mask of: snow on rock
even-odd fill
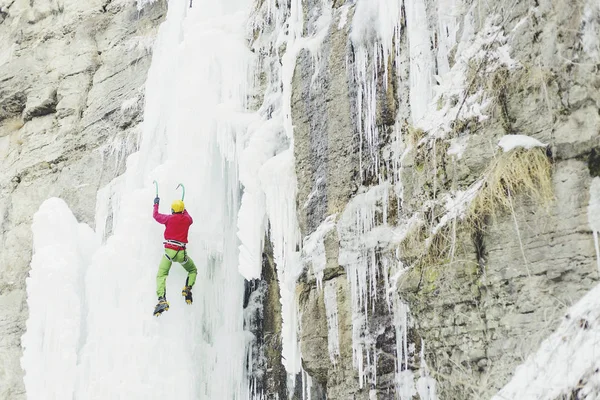
[[[428,132],[430,137],[441,138],[451,131],[457,118],[464,120],[473,119],[481,122],[489,118],[484,112],[491,102],[482,89],[468,95],[468,88],[472,83],[467,79],[469,68],[474,62],[481,66],[485,62],[485,73],[490,74],[502,66],[511,69],[517,68],[517,64],[509,55],[510,49],[500,23],[500,18],[496,15],[491,15],[486,18],[484,25],[479,32],[475,33],[477,5],[473,4],[462,21],[462,34],[456,45],[456,59],[454,64],[448,72],[444,73],[443,62],[440,75],[434,76],[438,84],[432,87],[436,94],[428,104],[427,117],[419,120],[412,120],[416,127]],[[447,14],[442,23],[449,29],[459,26],[453,20],[451,14]],[[451,44],[453,39],[452,32],[448,30],[450,37],[444,40]],[[451,0],[444,0],[451,7]]]
[[[600,58],[600,39],[598,33],[600,26],[600,4],[594,0],[586,0],[582,20],[583,29],[582,42],[583,48],[590,58],[597,60]]]
[[[449,148],[447,152],[448,155],[455,156],[459,160],[463,157],[464,152],[467,148],[469,139],[470,136],[466,135],[461,137],[451,139],[451,143]]]
[[[326,264],[324,241],[325,236],[335,228],[336,224],[336,214],[327,217],[312,234],[304,238],[303,251],[306,258],[308,258],[312,265],[312,270],[317,282],[317,288],[322,288],[323,271],[324,271]]]
[[[579,390],[577,398],[596,398],[598,387],[598,381],[597,372],[600,368],[600,312],[600,285],[594,288],[577,303],[569,309],[563,321],[553,334],[544,341],[536,353],[532,355],[521,365],[517,368],[513,377],[508,384],[495,395],[491,400],[552,400],[570,395],[573,390]]]
[[[381,272],[377,264],[375,252],[381,246],[387,246],[393,238],[392,230],[386,225],[379,225],[377,221],[377,215],[383,215],[382,220],[387,221],[387,203],[390,187],[387,183],[370,188],[367,192],[356,195],[347,205],[338,222],[337,229],[340,240],[339,265],[343,266],[346,270],[352,301],[352,331],[353,365],[358,371],[360,388],[376,380],[372,356],[375,352],[375,340],[370,334],[368,327],[368,316],[369,306],[377,297],[377,280]]]
[[[440,219],[437,225],[432,228],[431,232],[431,236],[426,239],[425,244],[428,249],[434,237],[434,235],[438,233],[440,229],[447,225],[448,223],[457,219],[464,219],[469,206],[476,196],[484,181],[480,180],[464,191],[459,190],[451,192],[445,195],[445,207],[447,212]]]
[[[32,228],[34,253],[27,285],[29,316],[26,324],[27,330],[22,339],[23,354],[21,365],[25,372],[24,381],[28,397],[32,399],[62,399],[73,398],[75,389],[78,351],[84,331],[83,326],[85,303],[83,279],[89,259],[97,247],[98,242],[91,228],[85,224],[79,224],[65,202],[57,198],[52,198],[45,201],[34,216]]]
[[[153,3],[157,0],[137,0],[137,7],[138,11],[140,11],[148,5]]]
[[[547,145],[532,137],[524,135],[504,135],[499,141],[498,146],[502,148],[504,152],[508,152],[516,148],[523,148],[527,150],[537,147],[546,147]]]

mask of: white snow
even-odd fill
[[[408,339],[408,331],[410,326],[409,313],[409,308],[407,304],[401,301],[397,293],[396,286],[397,276],[393,281],[390,292],[392,293],[394,306],[393,310],[393,314],[396,337],[396,375],[395,379],[397,396],[401,400],[412,400],[417,393],[415,386],[415,377],[410,365],[409,360],[412,364],[412,356],[410,353]]]
[[[597,31],[600,29],[600,4],[595,0],[586,0],[582,20],[583,29],[582,30],[582,43],[583,49],[591,59],[597,61],[600,57],[600,38]]]
[[[155,2],[157,0],[137,0],[137,7],[138,11],[140,11],[148,5],[149,5]]]
[[[124,112],[130,110],[135,107],[137,106],[138,100],[139,100],[137,96],[133,97],[123,101],[121,105],[121,111]]]
[[[57,398],[107,399],[114,398],[168,398],[261,399],[262,393],[249,393],[250,355],[255,338],[244,327],[252,310],[242,311],[244,279],[260,278],[264,237],[272,241],[282,306],[282,353],[291,392],[298,372],[305,376],[302,391],[309,400],[312,383],[301,367],[296,282],[308,260],[321,288],[325,264],[324,237],[336,228],[341,244],[338,262],[346,268],[352,301],[353,360],[361,387],[377,384],[377,354],[375,336],[367,325],[379,293],[384,293],[397,338],[396,390],[400,399],[409,399],[418,392],[433,400],[436,385],[423,366],[418,382],[409,367],[414,364],[414,347],[407,339],[411,323],[408,306],[399,299],[395,285],[405,270],[399,259],[378,259],[379,250],[393,251],[418,218],[405,219],[398,227],[387,226],[389,198],[402,184],[387,182],[379,175],[379,133],[376,124],[377,82],[383,79],[386,89],[400,56],[401,2],[394,0],[362,0],[343,6],[335,19],[330,0],[318,2],[320,16],[306,27],[301,0],[290,0],[288,9],[275,0],[264,0],[253,14],[254,0],[195,0],[192,9],[187,1],[171,3],[152,50],[153,58],[145,90],[144,122],[138,138],[118,137],[103,150],[102,155],[113,155],[118,162],[133,150],[126,160],[126,173],[98,191],[94,232],[78,225],[64,204],[55,199],[41,208],[34,227],[36,253],[28,286],[30,317],[23,341],[27,392],[32,399],[36,393],[57,393]],[[336,215],[328,216],[313,234],[302,240],[297,219],[294,132],[291,109],[292,85],[298,55],[305,50],[312,56],[313,89],[319,72],[324,68],[322,46],[333,25],[350,31],[355,53],[353,77],[357,86],[358,132],[366,150],[374,173],[381,183],[354,197],[336,220]],[[186,184],[186,206],[196,221],[190,231],[189,254],[199,268],[194,305],[186,306],[179,295],[186,273],[177,265],[172,266],[166,291],[172,308],[158,319],[151,315],[155,302],[155,275],[162,253],[162,227],[152,220],[153,179],[160,183],[161,211],[167,211],[169,202],[181,195],[174,189],[180,181]],[[413,119],[430,114],[438,98],[433,98],[432,70],[435,56],[429,49],[430,37],[423,0],[408,4],[411,81],[411,107]],[[332,281],[323,283],[330,359],[334,364],[340,356],[337,288]],[[456,42],[459,23],[452,14],[455,0],[443,0],[449,15],[438,9],[440,29],[445,30],[438,58],[445,59]],[[448,73],[440,67],[443,88],[458,84],[451,93],[458,96],[464,89],[465,58]],[[469,191],[453,193],[447,200],[446,221],[462,217]],[[462,115],[485,118],[482,92],[465,99]],[[68,222],[60,242],[49,236],[48,209]],[[461,44],[477,58],[486,40],[475,38],[467,22]],[[447,126],[458,110],[445,101],[441,111],[432,114],[431,123]],[[64,249],[66,260],[58,266],[42,264],[37,256]],[[41,376],[41,367],[55,366],[50,377],[67,376],[61,387]],[[497,26],[487,24],[499,46],[505,42]],[[496,63],[507,62],[508,48],[494,54]],[[136,96],[122,103],[123,112],[138,104]],[[465,145],[458,141],[450,153],[460,157]],[[61,293],[44,305],[50,287]],[[41,272],[60,267],[61,279]],[[71,327],[63,335],[52,334],[60,324]],[[348,29],[348,15],[354,5],[356,15]],[[261,105],[247,104],[264,93]],[[153,0],[137,0],[139,10]],[[252,308],[258,304],[260,294],[254,295]],[[248,50],[250,31],[255,39]],[[142,48],[150,47],[145,37]],[[383,280],[383,292],[376,285]]]
[[[527,150],[537,147],[546,147],[547,145],[532,137],[524,135],[505,135],[498,141],[498,146],[502,148],[504,152],[508,152],[516,148],[523,148]]]
[[[293,374],[299,373],[301,368],[298,338],[298,319],[297,302],[295,296],[296,281],[302,270],[300,254],[296,249],[300,242],[300,234],[297,221],[295,203],[297,186],[294,170],[294,160],[292,150],[286,150],[266,163],[261,172],[261,184],[265,190],[267,211],[271,225],[270,230],[275,262],[277,267],[283,318],[282,329],[283,347],[282,351],[283,363],[288,373]]]
[[[383,221],[387,220],[387,202],[389,190],[389,185],[380,185],[370,188],[367,192],[356,195],[347,205],[338,222],[337,228],[340,241],[339,264],[346,269],[352,300],[352,312],[353,330],[352,334],[353,352],[353,365],[358,370],[360,388],[376,380],[373,358],[375,352],[375,339],[369,334],[368,323],[368,314],[370,307],[377,296],[377,281],[380,275],[386,273],[378,269],[375,252],[380,246],[387,246],[392,239],[393,235],[392,230],[385,225],[377,226],[377,214],[383,215]]]
[[[449,148],[447,152],[448,155],[452,155],[456,157],[459,161],[463,156],[464,152],[467,148],[469,139],[470,136],[466,135],[461,137],[451,139],[450,143],[451,143]]]
[[[342,30],[346,25],[348,20],[348,14],[350,10],[350,6],[349,5],[345,5],[340,8],[340,17],[338,26],[338,30]]]
[[[323,271],[324,271],[326,264],[324,241],[325,236],[335,228],[336,224],[336,214],[327,217],[312,234],[309,235],[304,238],[303,251],[306,258],[308,258],[312,266],[312,270],[317,282],[317,287],[318,289],[322,288]]]
[[[473,184],[465,191],[460,190],[452,191],[445,195],[445,205],[446,213],[440,218],[439,222],[431,231],[431,236],[426,241],[426,245],[428,246],[434,235],[450,221],[458,219],[464,219],[468,207],[476,196],[484,181],[480,180]]]
[[[429,103],[425,115],[428,117],[417,120],[413,119],[415,127],[423,129],[428,135],[428,140],[432,138],[442,138],[453,129],[453,125],[457,119],[465,120],[474,119],[481,122],[488,118],[485,111],[490,102],[483,90],[479,90],[467,96],[469,86],[473,83],[467,79],[469,68],[474,65],[478,66],[485,61],[486,69],[481,71],[489,74],[502,66],[512,69],[517,67],[517,63],[510,58],[510,48],[507,43],[508,39],[499,24],[500,20],[497,15],[489,15],[485,20],[484,25],[479,32],[475,34],[477,4],[472,4],[461,23],[462,27],[462,34],[459,40],[453,45],[454,35],[451,31],[459,25],[454,25],[452,19],[453,2],[449,0],[444,0],[444,5],[448,6],[450,15],[442,19],[448,31],[441,34],[448,36],[439,43],[446,47],[452,45],[456,48],[456,57],[454,65],[445,73],[444,61],[440,65],[439,74],[434,77],[439,85],[432,86],[435,94]],[[444,54],[445,48],[441,50]]]
[[[508,384],[494,396],[491,400],[551,400],[569,395],[573,389],[580,388],[578,398],[595,398],[600,388],[597,371],[600,367],[600,328],[597,323],[600,319],[600,286],[596,286],[577,303],[568,310],[566,315],[562,322],[555,332],[542,343],[536,353],[529,356],[525,362],[517,368],[514,375]]]
[[[303,268],[300,249],[302,242],[298,225],[296,209],[297,184],[294,166],[293,143],[294,137],[291,110],[292,83],[298,54],[302,50],[309,50],[313,60],[313,78],[321,67],[321,46],[332,21],[332,11],[330,1],[321,1],[322,12],[315,25],[309,27],[307,36],[302,35],[305,27],[301,0],[291,0],[289,8],[279,6],[275,0],[266,0],[250,25],[262,29],[263,21],[276,20],[275,30],[262,32],[254,45],[255,53],[266,54],[261,65],[267,73],[268,86],[263,104],[258,112],[259,118],[256,122],[256,130],[243,153],[240,175],[244,188],[242,204],[238,220],[238,236],[242,243],[240,258],[240,272],[246,277],[257,277],[260,273],[260,257],[264,232],[260,226],[262,222],[269,230],[269,237],[272,242],[280,289],[283,322],[282,331],[282,349],[283,363],[288,373],[288,390],[293,389],[296,374],[301,372],[300,353],[298,338],[298,307],[295,293],[296,281]],[[285,44],[286,51],[283,55],[273,50]]]

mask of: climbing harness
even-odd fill
[[[164,245],[168,245],[167,244],[179,247],[181,248],[178,250],[185,250],[187,244],[185,243],[174,240],[170,240],[168,239],[163,242]]]
[[[176,258],[180,251],[184,250],[184,258],[181,263],[183,265],[188,264],[186,263],[190,260],[189,259],[187,255],[187,252],[184,247],[184,249],[177,250],[176,254],[172,257],[171,257],[165,252],[164,256],[170,261],[173,262],[174,259]]]

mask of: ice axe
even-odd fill
[[[176,188],[176,191],[180,186],[182,189],[182,195],[181,199],[183,202],[185,195],[185,188],[183,184],[181,183],[180,182]]]
[[[158,197],[158,184],[156,180],[153,181],[153,182],[155,186],[155,189],[156,197]]]

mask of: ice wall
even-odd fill
[[[146,103],[139,151],[127,158],[127,172],[99,193],[96,219],[98,228],[95,240],[104,239],[106,243],[95,252],[90,263],[71,260],[68,267],[80,280],[75,291],[70,291],[73,278],[58,280],[54,287],[58,301],[72,304],[70,313],[80,315],[79,321],[69,314],[60,318],[74,320],[70,335],[82,337],[49,336],[48,310],[32,305],[23,364],[31,379],[27,389],[32,398],[52,388],[45,380],[35,379],[38,364],[45,360],[60,360],[63,352],[71,357],[56,365],[55,374],[72,378],[62,389],[57,398],[105,399],[110,398],[198,398],[245,399],[249,397],[246,369],[248,334],[243,329],[243,279],[238,272],[237,214],[240,202],[238,159],[242,140],[253,117],[246,112],[254,58],[246,44],[246,24],[252,2],[232,0],[218,3],[196,0],[191,10],[186,2],[170,2],[167,18],[160,29],[146,86]],[[175,188],[179,182],[186,184],[186,207],[195,221],[190,230],[188,253],[195,261],[199,272],[194,291],[194,305],[188,306],[180,295],[186,275],[178,264],[172,266],[167,285],[167,296],[172,308],[158,319],[151,314],[156,303],[155,276],[162,253],[162,227],[152,219],[153,179],[159,182],[162,213],[168,213],[171,200],[182,196]],[[43,302],[46,296],[32,276],[29,295],[32,302]],[[77,243],[75,233],[61,238],[67,247]],[[34,224],[34,234],[41,235],[45,228]],[[41,252],[47,244],[39,241],[35,252]],[[105,231],[109,218],[112,222],[112,232]],[[42,349],[36,343],[43,339],[46,344]]]

